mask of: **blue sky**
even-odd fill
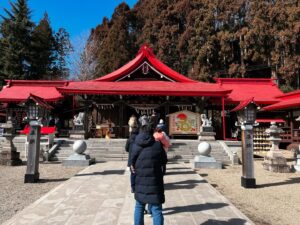
[[[90,29],[95,27],[102,22],[103,17],[105,16],[110,18],[113,12],[115,7],[122,2],[124,2],[124,0],[28,0],[29,6],[32,11],[32,20],[37,23],[42,17],[45,11],[47,11],[50,19],[52,28],[57,31],[61,27],[65,28],[70,34],[72,39],[82,34],[83,33],[87,33]],[[2,8],[10,9],[9,0],[0,0],[0,14],[5,15]],[[125,2],[132,8],[137,1],[138,0],[125,0]],[[14,2],[15,0],[11,1]]]

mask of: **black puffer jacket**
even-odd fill
[[[164,203],[165,199],[164,192],[164,186],[162,166],[167,163],[167,157],[165,152],[160,142],[155,141],[152,134],[147,132],[142,132],[137,135],[133,146],[132,153],[132,165],[134,166],[136,174],[135,185],[135,199],[142,203],[159,204]]]
[[[133,146],[135,139],[139,132],[138,133],[138,128],[134,128],[136,129],[133,129],[129,138],[127,139],[125,147],[126,152],[128,152],[128,162],[127,166],[131,166],[131,155]]]

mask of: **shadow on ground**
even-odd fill
[[[197,174],[193,171],[170,171],[168,169],[165,175],[174,175],[189,174]]]
[[[256,185],[257,188],[265,188],[267,187],[278,186],[292,184],[299,184],[300,182],[300,177],[296,177],[294,178],[289,178],[288,180],[280,182],[273,183],[259,184]]]
[[[242,219],[236,218],[234,218],[227,221],[223,221],[219,220],[210,219],[203,223],[200,224],[203,225],[242,225],[246,224],[247,221]]]
[[[172,170],[185,170],[188,168],[180,167],[173,167],[171,168],[167,168],[167,171]]]
[[[184,189],[192,189],[196,187],[199,183],[208,183],[204,180],[184,180],[186,181],[182,181],[171,183],[166,183],[165,186],[165,190],[169,190]]]
[[[67,180],[70,178],[61,178],[59,179],[40,179],[39,178],[38,183],[42,183],[55,182],[62,182]]]
[[[89,173],[77,174],[74,176],[87,176],[102,175],[123,175],[125,172],[125,170],[105,170],[102,172],[97,172]]]
[[[207,203],[205,204],[201,204],[182,206],[178,206],[174,207],[164,208],[164,215],[170,215],[178,213],[191,212],[196,212],[215,209],[221,208],[229,205],[225,203]],[[219,224],[221,223],[216,223]]]

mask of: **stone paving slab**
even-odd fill
[[[105,163],[99,163],[88,167],[69,180],[63,183],[17,214],[3,225],[73,225],[133,225],[133,215],[135,202],[133,194],[130,192],[129,173],[126,169],[126,162],[107,162]],[[187,167],[182,163],[172,163],[167,165],[167,173],[165,177],[165,186],[166,202],[163,206],[164,210],[165,225],[229,225],[249,225],[254,223],[252,222],[200,176]],[[148,225],[152,224],[152,218],[145,216],[145,224]]]

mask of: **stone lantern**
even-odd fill
[[[20,157],[20,153],[16,151],[16,149],[12,142],[13,140],[13,125],[11,119],[9,118],[7,122],[0,125],[0,128],[4,129],[2,130],[4,131],[2,136],[5,138],[2,143],[2,147],[0,157],[0,161],[1,165],[5,165],[12,166],[20,165],[22,164],[22,160],[18,157]]]
[[[271,142],[271,146],[270,150],[265,157],[263,162],[262,164],[264,169],[274,172],[276,172],[285,173],[290,172],[290,167],[287,165],[286,160],[283,156],[281,151],[279,149],[279,144],[281,140],[280,135],[280,134],[284,132],[282,129],[276,126],[276,122],[271,122],[271,126],[265,132],[269,134],[270,135],[269,140]]]

